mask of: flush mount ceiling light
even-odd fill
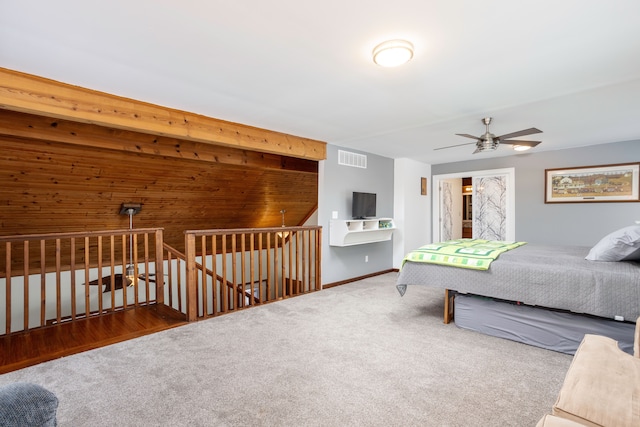
[[[384,67],[394,67],[407,63],[413,56],[413,44],[405,40],[389,40],[377,45],[373,50],[373,61],[377,64]]]

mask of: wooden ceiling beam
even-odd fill
[[[318,161],[326,159],[326,143],[319,141],[212,118],[188,112],[168,108],[71,85],[48,79],[15,71],[0,67],[0,109],[15,111],[79,122],[203,143],[219,145]]]

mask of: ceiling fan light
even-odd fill
[[[373,50],[373,61],[378,65],[385,67],[395,67],[404,64],[413,58],[414,48],[410,41],[402,40],[389,40],[377,45]]]
[[[531,146],[523,145],[513,145],[513,150],[518,151],[526,151],[532,148]]]

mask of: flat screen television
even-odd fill
[[[356,219],[373,218],[376,216],[376,194],[372,193],[353,192],[352,203],[352,218]]]

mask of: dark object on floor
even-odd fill
[[[50,426],[57,426],[56,414],[58,405],[58,399],[53,393],[38,385],[29,383],[15,383],[1,386],[0,387],[0,426],[27,426],[31,427]]]
[[[113,289],[114,290],[123,289],[123,279],[126,280],[126,286],[129,286],[131,284],[131,280],[125,277],[121,274],[114,274],[114,287],[112,287],[111,275],[105,276],[100,279],[92,280],[94,281],[89,282],[89,285],[94,286],[105,286],[103,293],[109,292]]]

